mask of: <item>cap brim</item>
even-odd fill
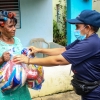
[[[77,19],[68,19],[67,22],[71,24],[82,24],[83,22]]]

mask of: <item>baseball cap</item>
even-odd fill
[[[67,22],[71,24],[84,24],[91,25],[96,27],[100,27],[100,13],[94,10],[84,10],[74,19],[68,19]]]

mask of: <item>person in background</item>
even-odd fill
[[[13,61],[17,63],[19,63],[34,64],[41,65],[47,67],[51,67],[59,65],[65,65],[72,64],[71,69],[73,71],[74,75],[72,80],[71,81],[72,84],[74,89],[77,94],[81,95],[82,99],[83,100],[100,100],[100,39],[96,33],[98,32],[100,25],[100,13],[94,10],[84,10],[74,19],[68,19],[67,22],[76,26],[76,28],[73,32],[76,38],[77,38],[74,42],[67,46],[63,48],[47,49],[40,49],[32,46],[28,48],[31,52],[31,54],[38,53],[43,53],[49,55],[49,57],[41,58],[29,58],[23,55],[18,55],[13,58]],[[63,67],[62,68],[63,70]]]
[[[21,54],[22,46],[21,42],[20,41],[17,37],[15,37],[16,28],[17,20],[15,17],[15,13],[6,11],[1,11],[0,14],[0,68],[2,68],[5,62],[9,61],[11,56],[9,52],[9,50],[13,50],[12,51],[14,55]],[[6,95],[1,92],[1,89],[0,92],[0,100],[31,100],[31,97],[28,89],[26,85],[24,85],[24,86],[16,90],[11,93],[7,94]]]

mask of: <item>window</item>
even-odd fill
[[[19,0],[0,0],[0,11],[3,10],[12,11],[16,13],[16,17],[18,21],[17,22],[16,28],[20,28],[21,27],[20,20],[21,20],[20,15],[20,7]]]

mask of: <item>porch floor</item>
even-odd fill
[[[75,94],[74,91],[67,91],[69,92],[60,93],[47,96],[35,98],[31,100],[81,100],[81,97]]]

